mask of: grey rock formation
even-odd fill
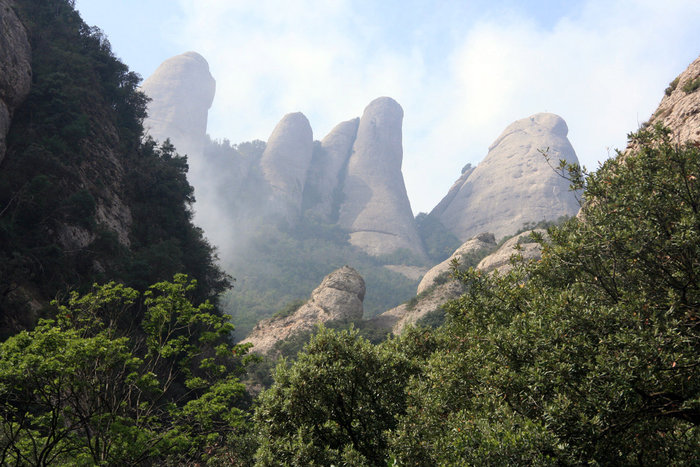
[[[523,261],[527,261],[538,260],[541,256],[541,250],[540,245],[531,238],[531,233],[536,232],[546,237],[546,230],[542,229],[537,229],[521,233],[508,240],[495,252],[481,260],[476,269],[486,272],[497,270],[503,275],[512,269],[511,258],[515,255],[519,255]]]
[[[700,142],[700,87],[690,93],[686,91],[693,82],[700,80],[700,56],[684,71],[680,74],[669,88],[667,94],[663,98],[658,108],[650,119],[649,124],[653,125],[659,123],[671,129],[673,133],[679,142]]]
[[[10,127],[12,115],[16,107],[22,102],[29,92],[31,81],[31,50],[26,31],[24,27],[12,8],[14,3],[9,0],[0,0],[0,163],[3,159],[7,148],[5,139]]]
[[[561,159],[571,163],[579,163],[576,155],[567,138],[568,129],[566,123],[559,116],[548,113],[541,113],[517,121],[510,125],[489,148],[486,158],[461,183],[457,192],[453,186],[445,200],[433,212],[447,229],[464,241],[479,232],[493,232],[497,239],[514,233],[526,223],[556,219],[563,215],[572,216],[578,212],[579,206],[575,193],[569,191],[569,182],[556,173],[552,166],[556,167]],[[552,163],[547,162],[540,150],[546,151]]]
[[[373,256],[390,253],[399,249],[406,249],[420,256],[425,256],[415,227],[413,215],[407,195],[401,169],[403,153],[402,148],[402,128],[403,110],[397,102],[387,97],[381,97],[371,102],[366,108],[360,121],[352,155],[349,161],[343,189],[344,201],[340,210],[339,224],[350,231],[350,242]]]
[[[434,281],[430,284],[425,280],[419,285],[420,295],[414,299],[387,311],[371,319],[374,324],[399,335],[407,325],[414,324],[429,313],[440,309],[445,303],[458,297],[465,291],[462,285],[454,279],[436,285]],[[497,271],[503,275],[512,269],[511,258],[515,255],[519,255],[523,261],[538,260],[541,256],[541,247],[530,238],[533,231],[526,231],[508,240],[496,251],[482,259],[475,269],[487,272]],[[489,234],[482,234],[468,241],[455,251],[452,257],[475,251],[483,246],[494,248],[493,236]],[[438,276],[449,269],[436,269],[440,267],[444,268],[444,263],[435,268]],[[546,231],[542,229],[533,230],[546,236]]]
[[[482,233],[462,244],[449,258],[430,269],[424,276],[418,286],[416,293],[420,294],[434,285],[436,280],[445,274],[449,274],[451,270],[453,260],[463,262],[464,258],[470,255],[482,251],[486,251],[494,249],[496,244],[493,234],[487,233]]]
[[[341,123],[334,127],[320,143],[320,151],[315,151],[307,177],[307,184],[304,188],[307,192],[307,197],[311,198],[310,203],[311,212],[327,222],[336,221],[339,205],[344,172],[356,138],[360,119],[356,118]]]
[[[275,128],[269,138],[261,160],[262,173],[272,190],[273,209],[288,216],[291,220],[299,215],[301,210],[303,191],[313,152],[313,136],[311,127],[307,118],[301,112],[286,114]]]
[[[459,281],[451,280],[430,289],[422,296],[414,301],[409,301],[370,319],[373,324],[389,331],[396,335],[400,335],[407,325],[413,325],[430,313],[439,310],[446,302],[457,298],[466,291]]]
[[[207,61],[198,53],[190,51],[170,58],[163,62],[149,78],[144,81],[141,90],[152,99],[148,106],[148,117],[144,122],[144,128],[153,138],[161,142],[169,138],[181,155],[187,154],[193,170],[197,171],[206,138],[208,111],[213,101],[216,86],[215,81],[210,73]]]
[[[365,285],[364,281],[357,271],[350,267],[344,266],[325,277],[319,286],[312,292],[310,300],[289,316],[273,318],[261,321],[241,343],[253,343],[252,351],[262,354],[269,354],[276,343],[298,333],[311,330],[319,323],[335,321],[350,321],[360,319],[363,313],[363,303],[365,292]]]

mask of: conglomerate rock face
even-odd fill
[[[419,236],[416,229],[401,170],[403,154],[402,143],[402,130],[403,110],[397,102],[387,97],[381,97],[371,102],[366,108],[360,120],[356,138],[348,165],[343,188],[344,201],[340,209],[339,225],[350,231],[350,242],[370,254],[379,255],[402,249],[406,249],[420,256],[424,256]]]
[[[265,179],[271,188],[273,208],[292,220],[301,213],[302,197],[313,152],[313,139],[312,130],[308,120],[301,112],[286,114],[275,128],[269,138],[261,160],[261,168]]]
[[[455,279],[451,278],[444,282],[438,283],[434,279],[450,270],[450,265],[442,263],[428,273],[419,286],[418,296],[413,300],[389,310],[371,319],[374,324],[399,335],[407,325],[414,324],[430,313],[439,309],[449,301],[457,298],[465,292],[464,287]],[[494,252],[483,258],[477,266],[477,270],[489,273],[496,270],[503,275],[512,269],[511,258],[515,255],[520,256],[523,261],[537,261],[541,256],[541,246],[531,238],[533,232],[546,236],[546,231],[542,229],[536,229],[521,233],[509,239]],[[452,257],[458,258],[466,254],[485,249],[490,249],[496,246],[491,234],[481,234],[466,242],[456,250]],[[438,272],[430,276],[430,272]]]
[[[275,317],[259,322],[250,334],[240,343],[253,343],[252,351],[262,354],[268,354],[272,350],[276,343],[299,333],[311,330],[319,323],[330,322],[346,322],[361,319],[363,312],[363,302],[365,294],[365,284],[363,279],[356,270],[348,266],[344,266],[325,277],[319,286],[312,292],[310,300],[289,316],[283,317]]]
[[[315,151],[309,171],[305,190],[308,190],[312,212],[326,222],[333,222],[337,216],[337,210],[339,206],[344,173],[356,138],[360,119],[356,118],[336,125],[323,139],[320,143],[320,151]]]
[[[572,164],[579,164],[575,152],[567,138],[568,128],[563,119],[551,113],[540,113],[517,121],[507,127],[491,146],[485,159],[467,177],[461,176],[462,183],[458,190],[453,186],[448,195],[451,199],[448,203],[441,202],[433,212],[447,229],[463,241],[481,232],[492,232],[497,239],[514,233],[526,223],[544,220],[554,220],[562,216],[573,216],[579,211],[577,195],[569,190],[569,182],[553,169],[563,160]],[[549,160],[541,152],[547,153]]]
[[[31,48],[27,36],[26,30],[12,8],[14,3],[9,0],[0,0],[0,162],[4,159],[6,148],[6,135],[9,130],[12,116],[15,108],[20,105],[28,94],[30,89],[32,75],[31,64]]]
[[[463,262],[466,257],[479,252],[491,250],[497,246],[493,234],[487,233],[482,233],[470,239],[459,247],[450,257],[432,268],[424,275],[417,288],[416,294],[420,294],[435,284],[436,280],[442,276],[451,272],[453,261]]]
[[[672,82],[654,114],[648,123],[653,125],[659,123],[671,130],[678,142],[700,142],[700,56],[688,66],[689,67]]]
[[[181,155],[190,155],[189,163],[196,165],[201,156],[206,138],[208,111],[213,101],[216,87],[215,81],[210,73],[207,61],[198,53],[190,51],[170,58],[163,62],[150,77],[145,80],[141,87],[142,91],[152,99],[148,106],[149,117],[144,121],[144,128],[149,135],[161,142],[169,138]]]

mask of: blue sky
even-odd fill
[[[266,138],[285,113],[301,111],[308,117],[319,140],[338,122],[359,116],[373,98],[386,95],[395,98],[404,108],[404,176],[414,212],[429,211],[445,193],[466,163],[478,164],[504,128],[513,121],[543,111],[557,113],[568,122],[570,139],[582,163],[593,169],[615,149],[625,145],[626,135],[648,118],[658,104],[668,83],[700,54],[700,3],[696,0],[544,0],[540,1],[296,0],[119,0],[77,0],[75,4],[88,24],[99,26],[108,36],[116,55],[146,79],[164,59],[191,49],[206,57],[217,84],[217,94],[209,116],[209,134],[236,142]]]

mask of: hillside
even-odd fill
[[[214,263],[212,248],[192,222],[193,189],[186,180],[187,160],[177,155],[174,148],[142,140],[147,98],[137,90],[140,78],[112,55],[107,39],[99,29],[86,26],[68,2],[2,2],[3,20],[14,17],[13,28],[1,30],[4,57],[10,55],[3,79],[28,78],[14,86],[17,92],[12,97],[3,83],[2,102],[11,104],[11,122],[6,138],[6,151],[0,165],[0,335],[30,326],[37,317],[50,312],[49,300],[66,295],[69,290],[87,290],[93,283],[116,280],[143,290],[152,283],[173,277],[176,272],[187,272],[200,281],[199,298],[214,297],[227,287],[227,279]]]

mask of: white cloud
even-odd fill
[[[400,38],[387,39],[385,31],[392,16],[362,11],[362,2],[345,1],[323,2],[307,0],[278,1],[180,0],[185,15],[178,38],[183,48],[196,50],[206,57],[217,80],[217,95],[210,116],[210,134],[236,141],[266,139],[279,119],[287,112],[302,111],[310,119],[316,139],[322,138],[336,123],[359,115],[371,99],[383,95],[394,97],[404,108],[404,177],[415,212],[429,210],[444,194],[466,162],[478,163],[486,154],[488,146],[511,121],[542,111],[556,112],[568,122],[570,138],[582,162],[592,168],[606,155],[605,147],[625,145],[625,134],[647,119],[662,96],[665,85],[697,55],[700,36],[697,26],[700,15],[700,3],[693,0],[658,2],[630,0],[616,1],[589,0],[571,18],[564,18],[547,28],[522,12],[468,24],[459,35],[461,15],[449,21],[449,11],[425,16],[425,21],[448,21],[444,24],[425,24],[419,35],[407,28]],[[449,38],[439,41],[425,40],[425,31],[442,31]],[[428,44],[440,44],[441,49],[429,48]]]

